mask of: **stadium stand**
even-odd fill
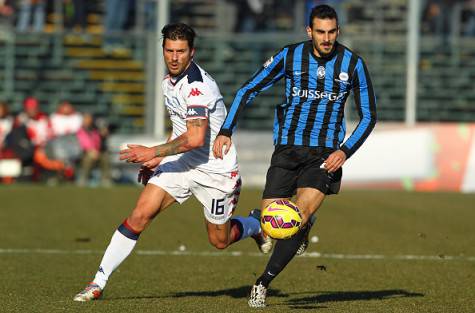
[[[99,11],[89,16],[90,24],[88,36],[57,32],[50,22],[46,26],[46,32],[41,34],[22,33],[11,37],[8,30],[0,30],[0,77],[3,92],[1,96],[12,104],[12,111],[18,111],[24,98],[31,95],[38,97],[44,104],[45,109],[52,112],[56,104],[62,99],[74,101],[80,111],[87,111],[100,115],[107,115],[120,133],[144,133],[144,112],[148,95],[153,59],[150,47],[156,43],[156,36],[150,36],[142,29],[131,27],[125,34],[127,53],[113,56],[104,53],[102,49],[101,5]],[[370,6],[364,0],[352,0],[347,2],[348,19],[342,30],[341,41],[364,57],[371,72],[378,100],[379,119],[385,121],[404,121],[406,73],[407,0],[374,0]],[[173,0],[171,21],[182,21],[195,27],[198,33],[196,60],[218,81],[227,104],[231,103],[235,91],[251,76],[253,72],[283,45],[306,39],[303,29],[304,21],[295,21],[303,27],[293,27],[287,31],[233,34],[220,29],[223,10],[219,0]],[[450,49],[443,49],[440,38],[433,34],[422,34],[421,42],[417,115],[420,121],[475,121],[473,105],[475,94],[472,84],[475,74],[475,38],[458,36],[451,38]],[[256,100],[252,110],[247,110],[239,126],[248,129],[269,129],[273,121],[273,108],[282,102],[282,88],[271,88]],[[357,117],[357,113],[348,105],[347,115],[351,118]],[[136,20],[140,19],[141,10],[135,12]]]

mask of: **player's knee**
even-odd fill
[[[136,230],[141,232],[142,231],[146,228],[147,224],[151,221],[151,217],[150,216],[139,211],[134,210],[130,217],[129,215],[128,221],[131,227]]]

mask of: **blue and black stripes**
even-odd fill
[[[281,105],[276,106],[274,117],[274,145],[318,146],[344,150],[349,158],[366,139],[376,123],[376,102],[369,74],[363,60],[346,47],[337,43],[335,49],[328,57],[317,57],[313,52],[313,45],[311,41],[307,41],[284,47],[239,90],[232,104],[228,115],[221,129],[220,134],[230,136],[235,126],[239,115],[245,106],[260,92],[270,87],[281,78],[285,76],[285,102]],[[350,91],[353,91],[358,112],[361,118],[360,123],[346,142],[342,145],[345,135],[344,106]]]

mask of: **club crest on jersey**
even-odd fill
[[[204,95],[203,94],[198,88],[192,88],[188,96],[188,98],[194,96]]]
[[[273,61],[273,56],[271,56],[263,65],[264,68],[267,68]]]
[[[323,66],[319,66],[317,69],[317,75],[318,79],[322,79],[325,78],[326,70],[325,72],[325,67]]]

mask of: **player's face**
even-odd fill
[[[326,19],[314,18],[313,20],[312,27],[307,27],[307,32],[310,39],[312,40],[314,48],[314,52],[317,56],[322,57],[328,55],[332,50],[339,34],[339,30],[336,19]]]
[[[175,40],[165,39],[163,50],[164,59],[169,72],[171,76],[177,76],[184,72],[190,64],[194,53],[194,49],[190,49],[187,40]]]

